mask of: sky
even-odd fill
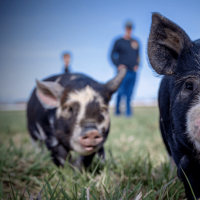
[[[88,75],[100,82],[105,83],[116,75],[116,68],[112,63],[110,57],[110,53],[115,40],[123,36],[124,32],[124,23],[128,20],[132,20],[135,26],[133,33],[133,37],[139,41],[141,62],[139,70],[137,74],[137,82],[133,97],[138,100],[143,100],[156,99],[161,77],[157,77],[148,64],[146,50],[148,37],[150,30],[152,12],[158,12],[179,25],[185,30],[192,40],[200,39],[200,0],[94,0],[0,0],[0,102],[4,103],[7,102],[27,101],[32,91],[36,84],[36,79],[41,80],[52,75],[62,73],[63,71],[62,53],[69,50],[72,54],[71,68],[72,72],[80,72]]]

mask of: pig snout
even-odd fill
[[[96,130],[92,130],[87,132],[86,131],[85,135],[80,137],[79,140],[80,144],[83,146],[86,151],[90,151],[92,150],[99,144],[103,141],[103,138],[100,133]]]
[[[194,125],[195,129],[194,133],[195,135],[198,139],[199,141],[200,139],[200,118],[199,118],[195,120]]]

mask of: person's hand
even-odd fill
[[[126,67],[124,64],[120,64],[118,67],[118,71],[123,68],[127,68]]]
[[[137,72],[138,70],[138,65],[135,65],[133,68],[134,72]]]

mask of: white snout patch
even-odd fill
[[[188,111],[187,118],[187,132],[190,139],[194,144],[197,150],[200,152],[200,100],[196,105],[192,106],[190,110]]]
[[[67,104],[70,104],[74,102],[78,102],[80,107],[79,110],[79,112],[77,116],[76,121],[70,142],[71,147],[77,152],[82,155],[89,155],[99,150],[101,146],[99,145],[90,151],[85,151],[87,150],[83,148],[79,141],[79,138],[82,130],[80,124],[80,123],[84,118],[85,120],[85,114],[87,105],[94,100],[100,104],[101,107],[106,106],[103,102],[103,98],[101,97],[99,93],[94,90],[89,86],[88,86],[83,89],[79,91],[75,91],[71,92],[68,96]],[[109,114],[107,113],[108,114],[103,114],[105,119],[100,125],[96,124],[96,125],[99,131],[100,130],[102,126],[106,126],[108,124],[109,126]]]

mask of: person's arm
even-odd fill
[[[112,50],[111,54],[111,58],[115,66],[117,67],[118,71],[123,68],[127,68],[126,67],[125,65],[120,63],[119,60],[119,56],[120,50],[118,44],[118,42],[116,41]]]
[[[116,41],[114,45],[111,53],[111,57],[113,64],[117,67],[118,67],[120,63],[119,62],[119,51],[117,41]]]

